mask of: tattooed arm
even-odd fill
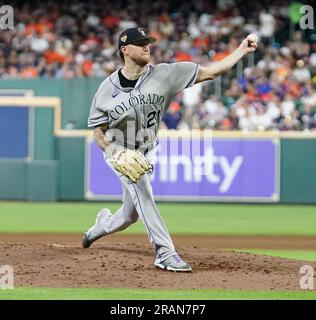
[[[104,124],[99,126],[94,129],[94,137],[97,144],[104,152],[106,149],[111,143],[112,142],[108,141],[105,135],[106,130],[108,129],[108,125],[106,124]]]
[[[115,139],[113,140],[109,140],[106,135],[106,131],[108,130],[108,125],[106,124],[102,124],[94,129],[94,137],[97,144],[101,149],[102,151],[106,153],[107,157],[111,157],[115,155],[115,153],[119,151],[124,150],[124,147],[121,146],[114,143]]]

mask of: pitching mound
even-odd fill
[[[257,290],[300,290],[299,280],[302,275],[299,273],[300,267],[306,264],[312,265],[316,270],[316,263],[293,260],[235,252],[236,251],[193,246],[177,246],[179,254],[193,266],[193,273],[176,273],[155,269],[153,265],[154,258],[153,249],[149,244],[131,241],[132,236],[129,241],[110,241],[104,238],[89,249],[82,249],[79,241],[67,242],[12,242],[4,241],[0,242],[0,265],[9,264],[13,266],[15,273],[15,286],[50,287],[112,287],[162,289],[194,289],[203,288]]]

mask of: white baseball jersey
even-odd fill
[[[147,65],[145,71],[138,80],[134,88],[126,88],[122,87],[119,80],[118,71],[116,71],[107,77],[100,85],[95,95],[92,103],[88,120],[88,127],[95,127],[102,124],[107,123],[109,128],[107,132],[107,137],[115,143],[128,148],[150,151],[157,145],[157,134],[161,118],[168,107],[172,98],[180,91],[191,86],[195,83],[199,69],[199,65],[192,62],[180,62],[168,64],[164,63],[155,65]]]

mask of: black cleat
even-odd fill
[[[109,219],[112,215],[110,211],[108,209],[104,208],[97,215],[95,225],[85,232],[82,239],[82,244],[83,248],[89,248],[92,244],[94,242],[105,235],[105,233],[104,229],[102,225],[102,221],[104,221],[104,219]]]
[[[92,243],[89,239],[86,233],[85,233],[82,239],[82,244],[83,248],[88,248],[90,247]]]

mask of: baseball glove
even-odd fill
[[[152,171],[153,167],[143,154],[136,150],[124,149],[124,150],[114,153],[111,160],[113,166],[116,170],[124,175],[131,181],[134,183],[144,174]]]

